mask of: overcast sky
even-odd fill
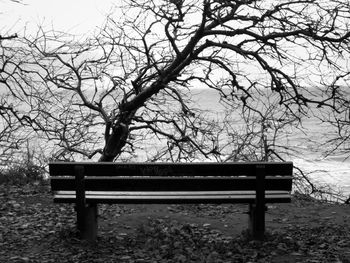
[[[23,4],[15,3],[9,0],[0,0],[0,34],[2,34],[10,29],[13,31],[22,31],[25,24],[29,30],[32,30],[39,25],[43,25],[48,28],[52,28],[76,34],[81,34],[83,35],[94,30],[95,26],[100,26],[104,22],[105,16],[108,13],[113,9],[113,5],[117,0],[105,0],[101,1],[95,0],[23,0]]]

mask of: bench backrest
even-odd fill
[[[267,162],[231,163],[115,163],[55,162],[49,164],[51,184],[52,191],[69,190],[76,190],[75,175],[79,173],[83,174],[85,179],[85,191],[211,191],[256,190],[257,186],[257,177],[264,176],[264,190],[272,190],[291,191],[292,185],[292,176],[293,164],[290,162]]]

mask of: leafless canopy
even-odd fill
[[[350,5],[348,1],[328,0],[263,1],[243,0],[230,1],[220,0],[152,0],[128,0],[116,8],[117,13],[109,15],[105,24],[93,38],[81,40],[69,35],[40,29],[37,35],[19,39],[11,50],[6,51],[2,40],[2,57],[7,51],[12,54],[11,63],[2,63],[1,84],[27,114],[29,125],[61,149],[58,158],[71,158],[77,153],[90,158],[99,153],[101,162],[129,156],[142,147],[147,158],[170,159],[174,161],[197,158],[211,158],[226,154],[221,160],[238,157],[243,152],[240,145],[251,142],[250,137],[241,137],[242,141],[237,140],[239,133],[232,118],[221,127],[211,118],[195,108],[191,103],[189,94],[200,88],[209,88],[221,94],[221,101],[230,112],[235,111],[241,112],[246,117],[253,114],[262,122],[259,137],[271,124],[265,124],[273,118],[280,123],[276,130],[310,112],[328,108],[349,122],[349,116],[344,114],[349,108],[347,90],[349,82],[349,37]],[[164,145],[163,149],[155,151],[151,144],[157,139]],[[268,95],[273,106],[261,104]]]

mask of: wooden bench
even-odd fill
[[[97,203],[115,204],[199,204],[210,203],[214,204],[239,203],[249,203],[249,229],[254,239],[263,239],[265,230],[265,203],[287,203],[291,201],[292,176],[293,164],[289,162],[281,162],[213,163],[96,163],[74,162],[54,162],[49,164],[51,184],[51,188],[54,194],[54,203],[76,203],[77,219],[77,227],[83,239],[95,240],[97,236]]]

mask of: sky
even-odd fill
[[[95,0],[22,0],[23,4],[19,4],[11,1],[12,0],[0,0],[0,33],[9,32],[14,33],[18,32],[22,34],[24,26],[31,32],[38,28],[38,24],[44,26],[44,28],[53,29],[60,31],[64,31],[68,33],[83,35],[93,31],[97,27],[102,25],[105,19],[106,15],[112,11],[113,7],[117,0],[105,0],[101,1]]]

